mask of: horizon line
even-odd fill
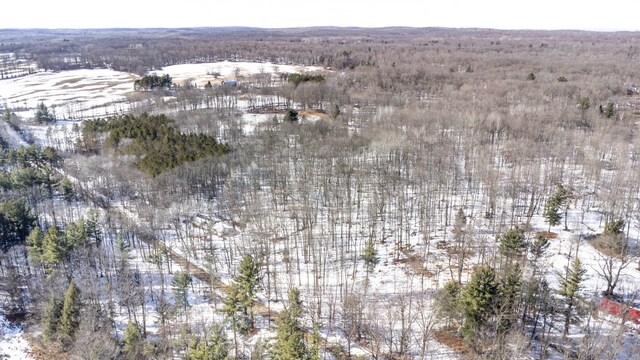
[[[319,30],[326,29],[365,30],[406,29],[423,30],[430,29],[467,31],[507,31],[520,32],[524,31],[555,32],[580,32],[613,33],[618,32],[631,33],[640,32],[640,29],[618,29],[614,28],[594,29],[564,28],[502,28],[480,27],[458,27],[436,26],[406,26],[400,25],[378,26],[351,26],[329,25],[300,26],[282,27],[266,27],[243,25],[227,25],[223,26],[183,26],[161,27],[129,27],[125,26],[103,27],[30,27],[22,28],[18,27],[0,28],[0,31],[82,31],[127,30],[187,30],[210,29],[263,30],[267,31],[272,30],[310,30],[315,29]]]

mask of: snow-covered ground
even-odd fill
[[[18,115],[28,118],[33,117],[36,106],[42,102],[53,111],[57,119],[80,119],[121,113],[129,110],[125,95],[133,90],[133,83],[137,75],[106,69],[84,69],[58,72],[41,72],[17,78],[0,80],[0,102],[5,102],[6,106],[15,110]]]
[[[36,62],[24,59],[18,59],[15,53],[0,53],[0,79],[14,78],[34,73],[39,71]],[[0,100],[0,106],[2,103]]]
[[[0,359],[21,360],[30,360],[35,359],[30,355],[31,349],[24,337],[22,328],[10,324],[6,319],[3,314],[0,313]]]
[[[440,241],[451,241],[452,226],[446,229],[441,214],[430,219],[435,230],[428,246],[418,217],[407,216],[402,226],[390,215],[405,210],[398,195],[390,196],[383,218],[369,212],[375,209],[373,187],[353,188],[353,192],[367,198],[357,210],[345,202],[322,203],[322,183],[312,183],[307,189],[296,174],[289,177],[292,200],[286,206],[272,211],[268,219],[254,219],[247,216],[245,229],[235,228],[229,220],[211,215],[219,212],[215,205],[194,203],[186,199],[174,209],[162,209],[158,216],[179,218],[177,229],[156,229],[168,247],[202,267],[208,266],[205,255],[216,255],[216,275],[228,285],[240,258],[238,254],[266,252],[274,279],[278,280],[278,293],[260,294],[261,301],[279,309],[286,289],[292,286],[301,287],[306,305],[322,306],[323,335],[329,340],[346,346],[346,337],[341,328],[343,299],[337,299],[335,294],[367,292],[364,298],[372,309],[378,309],[378,325],[398,329],[397,303],[405,294],[426,293],[425,311],[430,309],[432,292],[454,278],[448,263],[450,254],[435,245]],[[70,72],[37,74],[17,79],[0,81],[0,94],[18,106],[33,107],[41,100],[50,106],[56,105],[56,113],[83,96],[88,104],[100,98],[105,109],[111,106],[109,101],[120,101],[132,88],[133,76],[108,70],[79,70]],[[559,235],[551,241],[541,266],[551,287],[557,291],[560,276],[564,273],[570,257],[579,256],[587,271],[582,293],[586,298],[596,298],[606,285],[598,272],[602,257],[584,238],[601,232],[604,226],[598,202],[584,207],[585,202],[573,201],[568,212],[568,232],[558,226],[550,229]],[[260,73],[315,71],[320,69],[268,64],[223,62],[169,66],[156,73],[169,73],[177,83],[191,79],[200,85],[217,79],[213,73],[221,73],[218,79]],[[486,240],[489,249],[495,249],[495,228],[491,220],[479,215],[482,205],[479,200],[487,196],[488,189],[475,185],[481,189],[475,203],[463,199],[466,189],[459,189],[452,202],[463,205],[474,235],[474,246],[479,249],[479,240]],[[207,324],[220,320],[220,314],[213,311],[216,302],[207,297],[207,286],[196,279],[189,297],[191,314]],[[40,142],[73,144],[75,134],[69,130],[73,122],[60,123],[55,126],[33,132]],[[360,255],[372,223],[380,262],[370,275],[364,270]],[[160,279],[156,268],[143,260],[139,251],[133,250],[131,264],[144,274],[149,291],[157,291]],[[244,114],[240,117],[244,135],[252,136],[260,125],[273,120],[273,114]],[[640,291],[635,263],[622,271],[618,290],[628,293]],[[312,228],[300,228],[298,222],[306,209],[300,206],[302,191],[309,191],[315,217]],[[244,206],[269,207],[276,189],[269,188],[269,184],[258,184],[262,189]],[[431,340],[429,357],[447,359],[456,357],[453,351],[439,343]],[[539,212],[531,218],[529,236],[549,228]],[[640,226],[637,220],[631,220],[629,237],[632,247],[638,246]],[[153,333],[157,328],[154,322],[157,316],[148,303],[149,331]],[[259,248],[255,239],[266,232],[270,238],[266,250]],[[144,221],[138,213],[125,208],[124,200],[119,207],[134,221]],[[503,209],[509,209],[511,205],[506,194],[501,194],[498,202]],[[352,353],[367,354],[372,350],[353,343]],[[120,329],[127,324],[128,316],[122,311],[117,318]],[[408,193],[405,202],[419,201],[420,193]],[[324,269],[314,267],[316,255],[325,260]],[[630,333],[624,336],[631,344],[638,341],[637,335]],[[480,255],[478,251],[467,260],[469,264],[477,262]],[[571,336],[579,337],[582,329],[573,326]],[[301,171],[295,163],[290,163],[286,171]],[[345,206],[339,218],[334,218],[337,206]],[[409,239],[400,240],[404,226]],[[463,281],[468,277],[471,269],[466,266]],[[596,326],[609,327],[610,319]],[[414,325],[413,336],[419,336],[418,326]],[[163,281],[170,288],[171,275]],[[509,174],[502,173],[503,181],[509,181]],[[39,79],[50,87],[38,87]],[[358,239],[347,241],[342,237],[351,236]],[[408,261],[412,254],[419,263]],[[261,334],[268,335],[266,328],[261,328]],[[311,249],[319,253],[302,254]],[[293,261],[300,258],[314,261]],[[91,78],[99,84],[93,87]],[[597,185],[585,184],[587,189]]]
[[[200,86],[204,86],[209,80],[213,84],[220,84],[222,80],[235,80],[239,77],[260,74],[293,73],[313,72],[322,70],[324,68],[311,66],[287,65],[282,65],[270,63],[244,62],[237,62],[223,61],[222,62],[195,64],[184,64],[168,66],[158,70],[150,72],[150,74],[162,75],[169,74],[172,78],[174,83],[182,84],[186,81],[190,81]]]
[[[78,120],[121,114],[131,110],[136,106],[127,97],[133,90],[133,83],[138,77],[137,75],[108,69],[87,69],[56,72],[43,72],[33,69],[36,73],[20,77],[0,80],[0,104],[14,110],[15,113],[25,118],[33,118],[37,104],[44,103],[52,111],[57,119]],[[149,73],[152,74],[170,74],[174,83],[182,85],[186,80],[203,87],[209,80],[213,84],[220,84],[221,80],[260,74],[268,74],[277,78],[277,74],[288,73],[313,72],[323,70],[319,67],[249,62],[234,62],[224,61],[215,63],[173,65]]]

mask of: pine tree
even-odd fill
[[[69,337],[73,337],[79,325],[80,305],[80,296],[79,291],[73,279],[64,295],[64,301],[61,313],[60,322],[60,330]]]
[[[623,234],[624,230],[625,224],[624,220],[620,219],[612,219],[605,222],[605,226],[604,228],[603,235],[619,235]]]
[[[56,225],[52,225],[43,236],[42,245],[42,254],[40,258],[41,261],[45,267],[45,274],[50,275],[55,265],[61,262],[65,254],[65,250],[62,241],[62,237]]]
[[[34,120],[39,123],[50,123],[55,121],[55,117],[49,112],[49,110],[45,104],[41,102],[37,105]]]
[[[612,102],[608,102],[606,106],[600,106],[600,111],[606,118],[610,118],[614,116],[616,113],[616,104]]]
[[[70,223],[66,225],[66,228],[64,233],[65,237],[65,246],[68,250],[85,246],[88,242],[88,237],[86,232],[85,223],[83,218],[79,218],[75,223]]]
[[[591,102],[589,97],[584,96],[579,99],[578,107],[583,111],[584,111],[588,110],[591,106]]]
[[[62,309],[62,303],[58,298],[51,296],[45,308],[42,318],[42,323],[44,339],[47,341],[53,340],[58,330],[60,322],[60,318]]]
[[[510,267],[505,275],[498,284],[498,290],[500,305],[500,322],[498,325],[498,329],[500,333],[504,333],[510,330],[516,316],[516,312],[520,304],[520,297],[522,285],[522,272],[519,264],[516,263]]]
[[[183,306],[185,310],[189,306],[187,294],[187,290],[192,281],[191,275],[187,272],[179,271],[175,272],[172,280],[172,285],[174,292],[176,300],[176,306]]]
[[[275,360],[284,360],[307,359],[307,350],[304,341],[304,332],[300,324],[299,320],[302,314],[302,303],[300,299],[300,291],[296,288],[289,290],[288,303],[288,307],[278,315],[276,326],[276,341],[273,346],[272,357]]]
[[[259,286],[259,283],[261,279],[260,272],[260,268],[251,255],[245,255],[242,260],[239,267],[239,273],[235,280],[235,282],[239,284],[247,299],[250,300],[249,306],[253,305],[254,298]]]
[[[566,202],[568,197],[568,193],[561,183],[557,188],[555,193],[549,198],[545,204],[544,209],[543,215],[546,221],[549,225],[549,232],[551,226],[559,225],[562,219],[562,215],[560,209]]]
[[[437,290],[435,297],[436,308],[439,318],[444,318],[446,326],[459,323],[460,319],[460,295],[462,287],[457,281],[450,281],[445,284],[443,288]]]
[[[320,332],[320,323],[314,321],[313,326],[313,331],[310,337],[310,340],[308,348],[308,360],[321,360],[320,349],[320,339],[321,341]]]
[[[562,216],[559,211],[560,205],[561,205],[556,197],[552,195],[547,201],[544,207],[544,211],[543,215],[546,221],[549,225],[549,232],[551,226],[555,226],[559,224],[561,220]]]
[[[102,234],[98,226],[98,219],[96,213],[91,213],[88,217],[84,222],[85,228],[85,232],[89,240],[93,242],[99,246],[102,240]]]
[[[70,202],[72,201],[74,197],[73,186],[71,182],[67,177],[63,177],[60,181],[59,186],[65,201]]]
[[[455,239],[456,237],[456,241],[464,235],[464,229],[467,223],[467,219],[462,208],[459,208],[456,214],[455,219],[453,232],[454,236]]]
[[[478,266],[473,273],[470,282],[463,287],[460,296],[460,305],[464,318],[464,323],[460,330],[464,338],[466,343],[474,347],[475,336],[486,323],[488,319],[492,314],[498,293],[498,287],[496,283],[496,278],[494,270],[488,266]]]
[[[565,308],[564,315],[565,319],[564,326],[564,335],[568,334],[570,324],[574,309],[577,305],[577,301],[579,296],[579,291],[582,287],[582,282],[584,281],[586,272],[579,258],[576,256],[570,266],[565,268],[566,272],[565,277],[560,280],[560,289],[559,294],[564,298]]]
[[[245,334],[254,327],[252,307],[255,301],[255,295],[258,289],[260,280],[260,269],[251,255],[246,255],[241,262],[238,271],[237,275],[230,286],[227,298],[223,302],[224,305],[222,311],[231,324],[234,336],[234,341],[235,353],[237,356],[238,350],[237,333]]]
[[[223,328],[218,325],[214,325],[210,331],[209,335],[205,337],[205,339],[194,338],[189,345],[186,356],[187,360],[225,360],[229,358],[229,347],[227,338]]]
[[[524,233],[519,227],[514,227],[510,229],[500,237],[500,242],[499,249],[500,253],[504,256],[509,260],[515,257],[520,256],[525,248],[525,238]]]
[[[258,289],[261,278],[260,273],[260,269],[251,255],[245,255],[239,266],[238,273],[231,285],[229,295],[225,302],[225,307],[223,310],[229,317],[237,320],[237,324],[234,324],[241,333],[244,333],[253,327],[253,313],[252,308],[255,301],[255,296]],[[235,312],[240,314],[232,314]]]
[[[123,348],[125,355],[127,359],[138,359],[141,351],[140,347],[142,341],[143,333],[141,326],[134,322],[129,320],[127,327],[124,331],[123,338]]]
[[[27,248],[29,252],[29,257],[37,261],[40,261],[40,257],[43,251],[43,245],[44,233],[40,227],[36,226],[30,233],[26,241],[27,244]]]
[[[234,283],[230,286],[227,298],[223,300],[223,305],[222,311],[230,322],[234,333],[234,339],[237,331],[242,334],[246,334],[253,326],[251,318],[249,315],[249,310],[247,306],[247,301],[241,288],[237,283]]]
[[[286,121],[293,122],[298,121],[298,113],[296,110],[292,109],[288,109],[285,114],[284,120]]]
[[[375,248],[373,241],[368,241],[363,250],[363,254],[362,256],[367,272],[371,273],[379,261],[377,254],[377,250]]]
[[[531,243],[530,248],[530,252],[534,257],[534,261],[537,261],[544,253],[548,248],[550,244],[549,243],[548,238],[542,235],[537,235],[533,242]]]

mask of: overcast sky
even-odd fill
[[[640,0],[610,0],[606,1],[584,0],[425,0],[421,1],[399,0],[323,0],[315,1],[293,0],[193,0],[157,1],[139,0],[30,0],[27,4],[17,0],[2,0],[0,28],[91,28],[132,27],[197,27],[244,26],[274,28],[308,26],[348,26],[371,27],[398,26],[427,27],[474,27],[504,29],[570,29],[593,30],[640,30]]]

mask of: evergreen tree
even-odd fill
[[[133,359],[131,360],[139,359],[142,351],[141,347],[143,335],[143,330],[141,326],[135,322],[129,320],[127,327],[124,331],[123,338],[123,350],[127,359]]]
[[[176,300],[176,306],[181,306],[185,309],[189,306],[187,294],[187,290],[192,281],[191,275],[187,272],[179,271],[175,272],[172,280],[172,284]]]
[[[560,284],[560,289],[559,294],[563,297],[565,306],[564,315],[564,335],[568,334],[570,323],[574,310],[578,303],[577,302],[579,295],[579,291],[582,287],[582,283],[585,279],[586,270],[583,266],[579,258],[576,256],[571,265],[565,268],[566,272],[564,278],[561,279]]]
[[[435,297],[436,308],[438,313],[438,318],[444,318],[446,326],[459,323],[461,310],[460,309],[460,294],[462,287],[457,281],[450,281],[445,284],[443,288],[437,290]]]
[[[37,105],[34,120],[39,123],[48,123],[55,122],[55,118],[49,111],[49,110],[45,104],[41,102]]]
[[[256,292],[257,292],[261,278],[260,272],[260,268],[251,255],[245,255],[242,260],[239,267],[239,272],[235,280],[240,286],[245,295],[245,298],[250,302],[247,306],[252,306]]]
[[[530,252],[534,257],[534,261],[537,261],[544,253],[548,248],[550,244],[548,240],[545,236],[541,235],[537,235],[533,242],[530,245]]]
[[[222,301],[224,305],[222,311],[231,324],[234,336],[234,344],[236,357],[238,352],[237,345],[237,333],[245,334],[254,327],[253,320],[253,313],[252,308],[255,301],[255,295],[258,289],[261,277],[259,268],[252,256],[246,254],[241,262],[236,276],[231,284],[227,298]]]
[[[456,213],[453,231],[454,238],[457,244],[461,244],[464,236],[465,227],[467,223],[467,219],[462,208],[459,208]]]
[[[498,292],[500,304],[499,308],[500,314],[500,320],[498,326],[499,333],[504,333],[511,329],[511,327],[516,317],[516,313],[520,304],[520,297],[522,285],[522,272],[519,264],[516,263],[510,267],[505,276],[500,281],[498,285]]]
[[[579,99],[578,107],[582,110],[585,111],[589,109],[591,106],[591,102],[589,97],[584,96]]]
[[[9,122],[13,116],[14,114],[12,110],[8,108],[6,108],[3,112],[2,118],[5,122]]]
[[[336,104],[334,104],[332,108],[330,116],[332,117],[330,118],[336,119],[341,113],[340,107]]]
[[[510,229],[500,237],[499,252],[504,256],[510,261],[513,257],[521,256],[523,251],[525,248],[525,238],[524,233],[519,227],[514,227]]]
[[[561,206],[566,202],[568,194],[565,188],[561,185],[559,185],[554,195],[549,198],[545,204],[544,209],[544,216],[546,221],[549,225],[549,227],[559,225],[562,218],[562,215],[560,211]]]
[[[59,186],[62,193],[63,197],[67,202],[71,202],[72,201],[74,197],[73,186],[71,182],[67,177],[63,177],[60,181]]]
[[[286,121],[293,122],[298,121],[298,113],[296,110],[292,109],[288,109],[285,114],[284,120]]]
[[[377,254],[377,250],[375,248],[373,241],[368,241],[363,250],[363,254],[362,256],[367,272],[371,273],[379,261]]]
[[[23,242],[29,234],[33,226],[35,219],[29,207],[23,199],[18,199],[16,200],[10,200],[0,203],[0,250],[6,251],[8,249],[12,246]]]
[[[68,250],[85,246],[88,242],[88,237],[86,233],[86,229],[84,219],[80,217],[75,223],[71,223],[67,224],[64,234],[65,240],[65,246]]]
[[[225,360],[229,358],[229,346],[227,338],[223,328],[218,325],[214,325],[207,336],[204,339],[194,338],[188,347],[186,356],[187,360]]]
[[[612,219],[605,222],[605,226],[604,228],[603,235],[619,235],[623,234],[624,230],[625,224],[624,220],[620,219]]]
[[[102,238],[102,234],[98,226],[98,219],[96,213],[91,213],[88,217],[84,222],[85,228],[85,233],[87,234],[88,240],[94,242],[98,247],[101,243]]]
[[[64,295],[64,300],[60,320],[60,330],[69,337],[73,337],[79,325],[80,305],[80,296],[79,291],[73,279]]]
[[[600,106],[600,111],[606,118],[610,118],[614,116],[616,113],[615,103],[611,102],[608,102],[606,106]]]
[[[40,259],[45,268],[45,273],[50,275],[55,265],[61,262],[65,254],[65,249],[62,242],[62,237],[56,225],[52,225],[43,236],[42,245],[42,253]]]
[[[321,360],[320,345],[320,339],[321,341],[320,332],[320,322],[314,322],[313,327],[313,331],[310,337],[308,349],[308,360]]]
[[[27,246],[29,253],[29,258],[36,260],[36,261],[40,261],[40,257],[43,251],[43,245],[44,233],[40,227],[36,226],[30,233],[26,240]]]
[[[496,278],[494,270],[488,266],[480,266],[475,268],[469,283],[464,286],[460,294],[460,305],[464,319],[464,323],[460,330],[466,343],[475,349],[475,341],[476,334],[480,333],[482,329],[492,315],[498,293],[498,287],[496,283]]]
[[[42,322],[43,334],[45,341],[50,341],[54,339],[59,327],[62,308],[62,303],[57,297],[51,296],[45,308],[42,318]]]
[[[299,320],[302,314],[302,303],[300,299],[300,291],[296,288],[289,290],[288,301],[288,307],[279,314],[276,325],[276,340],[272,350],[272,358],[275,360],[282,360],[307,359],[307,350],[304,341],[304,332],[300,324]]]

